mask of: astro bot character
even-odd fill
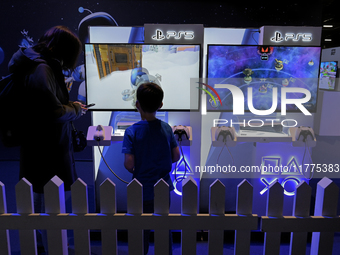
[[[139,86],[144,83],[149,82],[151,82],[161,86],[161,75],[157,74],[154,76],[149,74],[148,70],[142,67],[138,67],[133,69],[132,68],[130,82],[131,80],[131,88],[133,89],[127,89],[122,92],[123,97],[121,98],[125,101],[128,101],[133,100],[131,105],[135,106],[136,100],[136,92]]]

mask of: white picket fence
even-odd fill
[[[24,178],[15,186],[16,193],[17,213],[8,213],[6,208],[5,187],[0,181],[0,255],[11,255],[8,229],[19,229],[21,255],[37,255],[35,229],[47,229],[49,255],[64,255],[68,253],[66,229],[72,229],[74,233],[74,245],[75,253],[82,255],[91,254],[89,229],[101,230],[102,255],[117,254],[117,230],[123,229],[128,231],[128,250],[130,255],[143,254],[143,229],[153,229],[155,233],[155,254],[168,254],[169,248],[169,230],[181,230],[181,254],[186,255],[196,254],[196,235],[198,230],[209,230],[208,238],[209,254],[218,255],[223,254],[224,230],[235,230],[234,253],[240,255],[250,254],[250,242],[251,230],[257,230],[259,219],[261,223],[261,230],[265,233],[264,254],[276,255],[280,253],[280,240],[281,232],[291,232],[290,253],[298,255],[306,254],[307,236],[308,232],[313,232],[311,244],[311,254],[332,255],[334,232],[340,232],[340,218],[336,213],[339,193],[339,189],[329,178],[324,178],[318,183],[315,206],[315,216],[310,216],[311,187],[307,183],[303,182],[297,187],[292,216],[282,216],[284,195],[282,186],[277,182],[273,183],[269,189],[267,201],[267,216],[259,217],[252,213],[253,195],[253,188],[246,179],[238,185],[237,197],[236,214],[225,214],[225,186],[217,179],[210,187],[210,197],[209,214],[198,214],[198,192],[197,185],[193,179],[184,180],[181,214],[169,214],[168,184],[161,179],[155,186],[155,205],[154,214],[142,214],[142,186],[137,180],[133,180],[127,187],[127,213],[116,213],[116,197],[115,184],[107,178],[100,187],[100,213],[88,213],[87,186],[80,178],[71,187],[72,207],[72,213],[65,213],[64,188],[63,183],[58,177],[54,177],[45,187],[45,213],[34,213],[32,185]]]

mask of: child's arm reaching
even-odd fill
[[[172,163],[177,162],[180,158],[180,151],[178,145],[176,148],[175,146],[172,150]]]
[[[133,173],[134,169],[134,155],[132,154],[125,154],[124,165],[125,168],[131,173]]]

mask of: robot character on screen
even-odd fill
[[[132,105],[135,106],[136,100],[136,92],[139,86],[144,83],[149,82],[151,82],[161,86],[161,75],[157,74],[153,75],[150,75],[148,70],[146,68],[142,67],[138,67],[133,69],[132,68],[130,80],[131,82],[131,88],[133,89],[127,89],[122,92],[122,99],[125,101],[131,101],[132,99]]]
[[[281,71],[283,68],[283,61],[276,59],[275,58],[276,63],[275,64],[275,68],[277,71]]]
[[[254,71],[252,69],[248,68],[247,68],[244,70],[243,71],[244,76],[245,74],[244,81],[246,84],[250,84],[252,81],[252,76],[250,75],[254,74]]]

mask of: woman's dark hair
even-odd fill
[[[69,69],[73,70],[77,64],[77,60],[80,54],[82,49],[82,45],[79,39],[76,34],[75,34],[65,26],[56,26],[49,29],[39,40],[37,44],[32,48],[37,52],[42,54],[43,56],[51,58],[55,58],[63,62],[63,69]]]
[[[137,90],[137,99],[143,111],[146,112],[152,113],[158,110],[162,103],[164,93],[161,87],[158,85],[154,83],[144,83],[139,86]]]

